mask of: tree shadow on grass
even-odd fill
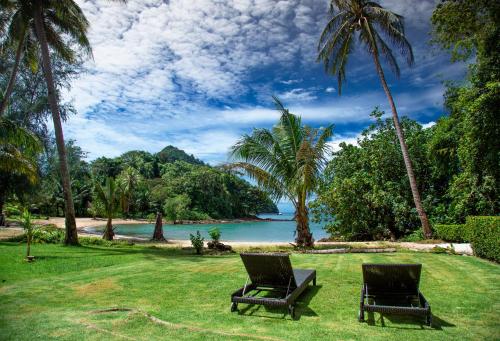
[[[376,326],[384,328],[399,329],[407,329],[422,330],[426,329],[435,330],[443,330],[443,327],[455,327],[457,326],[442,319],[435,315],[432,315],[432,324],[429,328],[425,322],[425,318],[416,316],[407,315],[377,314],[380,318],[376,321],[380,323],[378,324],[375,320],[375,314],[372,312],[368,312],[367,324],[371,326]],[[385,323],[385,318],[391,322],[391,326],[387,326]],[[400,327],[396,325],[407,325],[404,327],[402,326]]]
[[[273,307],[261,305],[239,303],[240,305],[244,305],[244,307],[239,309],[238,314],[241,315],[275,319],[286,319],[288,312],[288,307]],[[301,316],[318,316],[316,312],[309,307],[309,303],[317,294],[322,287],[320,284],[316,286],[308,286],[296,301],[295,320],[300,320]],[[277,298],[276,294],[272,292],[267,292],[259,297],[272,298]],[[279,314],[282,316],[271,316],[267,314]],[[266,313],[266,315],[259,313],[263,309]]]

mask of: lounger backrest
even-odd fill
[[[417,294],[418,292],[422,264],[362,264],[364,284],[367,286],[368,294],[381,294],[385,293],[389,294],[393,293],[395,294],[400,293]]]
[[[278,253],[241,253],[240,255],[252,283],[258,286],[271,287],[279,287],[286,288],[290,285],[291,288],[295,288],[296,284],[291,263],[288,254]]]

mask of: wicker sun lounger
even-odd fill
[[[382,314],[391,314],[425,316],[427,325],[431,326],[431,308],[419,289],[419,284],[422,264],[362,264],[363,278],[363,284],[361,292],[359,319],[360,322],[364,321],[364,312],[378,312]]]
[[[316,270],[293,269],[288,254],[278,253],[242,253],[240,255],[249,276],[245,285],[231,295],[231,311],[236,311],[238,303],[255,304],[277,307],[287,307],[292,318],[295,318],[295,301],[306,288],[311,280],[316,285]],[[261,292],[269,294],[273,294],[273,297],[265,296],[258,296]]]

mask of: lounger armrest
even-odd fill
[[[429,304],[422,293],[419,291],[418,293],[419,301],[422,307],[424,307],[426,309],[430,309],[430,305]]]
[[[255,289],[256,287],[256,285],[252,284],[250,284],[245,287],[242,287],[236,291],[231,294],[231,298],[237,296],[239,297],[243,296],[244,292],[246,293],[250,291]]]
[[[293,289],[292,290],[286,297],[287,302],[292,303],[300,296],[302,292],[306,289],[310,282],[314,281],[316,278],[316,272],[315,270],[311,272],[311,273],[306,280],[302,282],[299,286]]]

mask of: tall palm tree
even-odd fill
[[[38,177],[36,156],[42,149],[42,145],[38,138],[30,131],[17,125],[13,122],[4,117],[0,116],[0,171],[5,173],[25,176],[30,183],[35,183]],[[5,198],[5,187],[0,182],[0,226],[4,226],[3,206]]]
[[[114,231],[112,225],[112,221],[116,208],[117,199],[116,196],[118,193],[114,179],[108,176],[104,187],[99,183],[95,183],[95,190],[97,197],[103,204],[107,219],[106,227],[103,235],[103,239],[108,240],[113,240],[114,235]]]
[[[274,98],[277,108],[281,114],[279,122],[271,130],[265,129],[255,129],[251,135],[244,135],[231,149],[231,158],[237,162],[230,165],[231,168],[242,170],[257,181],[259,185],[266,189],[275,200],[286,198],[292,202],[295,208],[295,217],[297,225],[296,234],[296,242],[298,246],[312,247],[314,241],[309,228],[307,200],[316,189],[319,176],[326,163],[326,158],[329,148],[327,143],[333,132],[333,125],[317,129],[302,125],[301,118],[290,113],[277,98]]]
[[[395,128],[400,145],[409,180],[414,202],[421,221],[423,232],[426,237],[431,237],[431,231],[426,213],[422,205],[420,195],[412,165],[394,101],[386,81],[380,61],[381,55],[397,77],[400,73],[398,63],[388,42],[398,49],[409,65],[413,64],[414,60],[411,46],[405,36],[403,17],[384,8],[374,1],[362,0],[332,0],[330,8],[330,18],[320,37],[318,47],[318,61],[323,61],[326,72],[337,76],[338,81],[339,95],[341,94],[341,87],[345,77],[345,71],[348,59],[354,52],[355,38],[358,37],[358,44],[362,45],[372,57],[383,88],[390,103]]]
[[[15,50],[14,61],[8,82],[0,102],[0,116],[4,112],[7,107],[8,102],[14,88],[15,81],[21,60],[24,59],[25,63],[35,72],[38,67],[38,55],[36,39],[32,25],[32,21],[29,9],[26,5],[22,6],[19,2],[8,0],[0,0],[0,7],[2,8],[0,14],[0,33],[5,37],[0,44],[0,54],[7,54],[9,50]],[[62,55],[68,55],[60,49],[57,51]],[[58,45],[50,45],[57,50]]]
[[[18,23],[22,29],[13,30],[11,41],[17,41],[19,46],[28,41],[26,34],[35,36],[41,53],[42,67],[47,86],[48,100],[52,115],[54,126],[65,205],[65,224],[66,228],[65,243],[73,245],[78,244],[74,205],[71,190],[70,179],[58,100],[58,96],[54,81],[49,48],[50,47],[66,61],[70,61],[75,59],[76,54],[72,47],[76,44],[86,55],[91,55],[91,47],[86,35],[88,30],[89,24],[81,9],[74,0],[0,0],[1,7],[6,9],[5,13],[12,13],[12,16],[0,15],[0,28],[4,27],[5,17],[10,18],[11,23]],[[13,82],[18,68],[14,68],[11,78]],[[127,0],[115,0],[123,3]]]

